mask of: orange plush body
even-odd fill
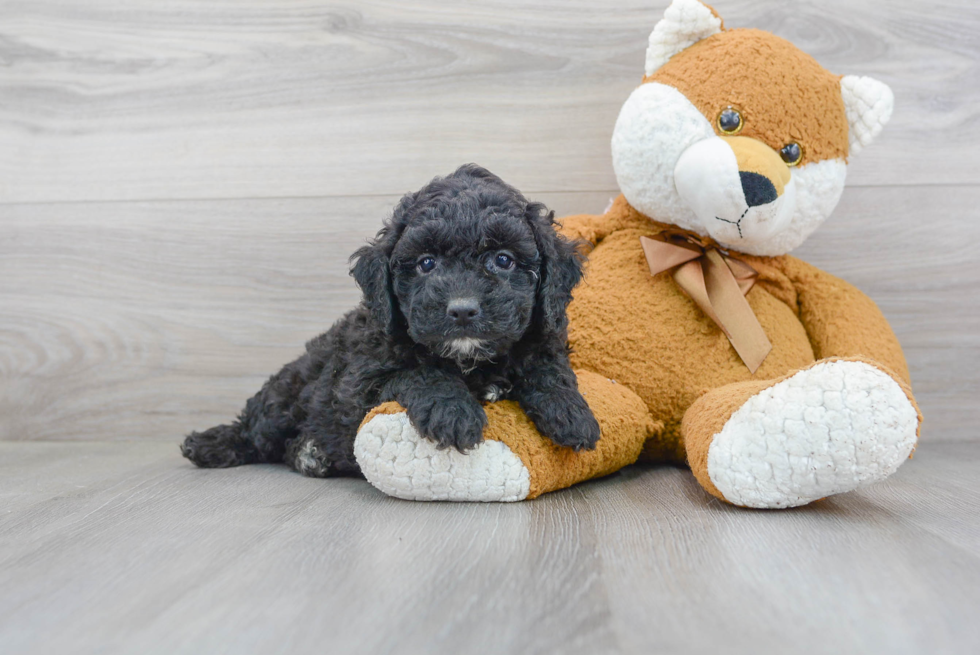
[[[779,380],[829,358],[859,359],[892,375],[912,403],[908,372],[900,346],[877,307],[866,295],[847,283],[791,256],[767,257],[742,256],[760,275],[746,298],[773,345],[771,351],[754,374],[749,371],[723,333],[676,284],[668,272],[651,277],[640,243],[640,236],[654,236],[668,227],[638,213],[621,196],[604,216],[573,216],[564,220],[566,233],[597,244],[590,255],[587,282],[577,290],[569,311],[573,366],[605,375],[635,392],[663,427],[645,441],[641,459],[689,464],[701,483],[715,495],[727,500],[715,490],[706,471],[707,449],[730,416],[750,398]]]
[[[688,464],[707,492],[727,502],[751,507],[789,507],[857,488],[891,475],[914,448],[921,419],[911,392],[908,370],[898,342],[876,305],[856,288],[789,255],[830,214],[843,189],[847,157],[869,143],[890,116],[892,99],[887,87],[871,79],[834,76],[788,42],[758,30],[725,30],[715,11],[695,0],[675,0],[651,35],[643,84],[626,100],[613,137],[614,164],[623,194],[604,215],[563,218],[565,234],[592,243],[586,277],[569,308],[572,363],[580,372],[580,386],[603,429],[599,447],[592,453],[568,453],[540,437],[513,402],[488,407],[487,442],[470,455],[436,450],[416,434],[399,406],[384,406],[366,418],[354,449],[367,479],[387,493],[405,498],[460,500],[520,500],[616,470],[638,459]],[[641,237],[698,245],[685,274],[706,281],[705,301],[678,274],[678,265],[658,269],[644,250]],[[723,291],[730,270],[752,270],[752,282],[739,292]],[[751,330],[767,344],[743,347]],[[729,324],[731,306],[741,306],[739,325]]]

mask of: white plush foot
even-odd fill
[[[719,491],[734,505],[759,508],[796,507],[833,494],[849,491],[888,477],[908,458],[917,440],[918,413],[901,388],[889,375],[866,363],[850,361],[831,361],[815,365],[755,395],[737,410],[714,438],[708,452],[708,474]]]
[[[515,454],[502,442],[488,440],[464,454],[452,449],[438,450],[434,443],[420,436],[411,424],[406,413],[377,415],[362,427],[356,437],[354,448],[355,456],[363,474],[371,484],[387,495],[410,500],[429,500],[495,502],[510,502],[524,500],[530,491],[529,471]]]

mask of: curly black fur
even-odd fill
[[[599,438],[599,426],[580,393],[568,360],[566,307],[582,274],[582,257],[576,245],[555,233],[553,215],[544,205],[527,201],[520,193],[483,168],[470,164],[402,198],[390,219],[371,243],[354,253],[351,273],[364,293],[362,303],[306,346],[306,353],[274,375],[248,403],[236,422],[189,435],[182,444],[183,455],[201,467],[227,467],[251,463],[283,461],[308,476],[359,475],[352,447],[360,423],[371,408],[390,399],[402,403],[417,430],[440,445],[464,451],[480,443],[487,420],[480,401],[514,398],[541,431],[559,445],[592,450]]]

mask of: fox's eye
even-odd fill
[[[494,263],[496,267],[505,270],[510,270],[514,265],[514,259],[509,255],[505,253],[498,253],[494,259]]]
[[[785,163],[790,166],[795,166],[800,163],[803,155],[801,147],[796,142],[791,142],[783,147],[780,151],[780,154]]]
[[[420,259],[417,265],[417,269],[422,273],[427,273],[431,271],[435,268],[436,264],[436,260],[432,257],[427,256]]]
[[[720,114],[718,118],[718,127],[724,133],[730,135],[738,134],[743,129],[743,122],[741,114],[735,109],[731,107],[727,107]]]

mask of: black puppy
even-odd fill
[[[592,450],[600,436],[599,426],[580,393],[568,360],[566,307],[583,270],[577,246],[555,233],[553,215],[543,204],[528,202],[518,191],[484,169],[471,163],[403,198],[373,242],[354,253],[352,274],[363,291],[363,302],[325,333],[307,343],[306,353],[274,375],[248,403],[236,422],[189,435],[182,445],[183,455],[201,467],[228,467],[251,463],[283,461],[308,476],[359,474],[352,447],[360,422],[371,408],[390,399],[403,404],[415,429],[442,447],[471,448],[480,443],[487,420],[480,401],[514,398],[542,433],[559,445]]]

